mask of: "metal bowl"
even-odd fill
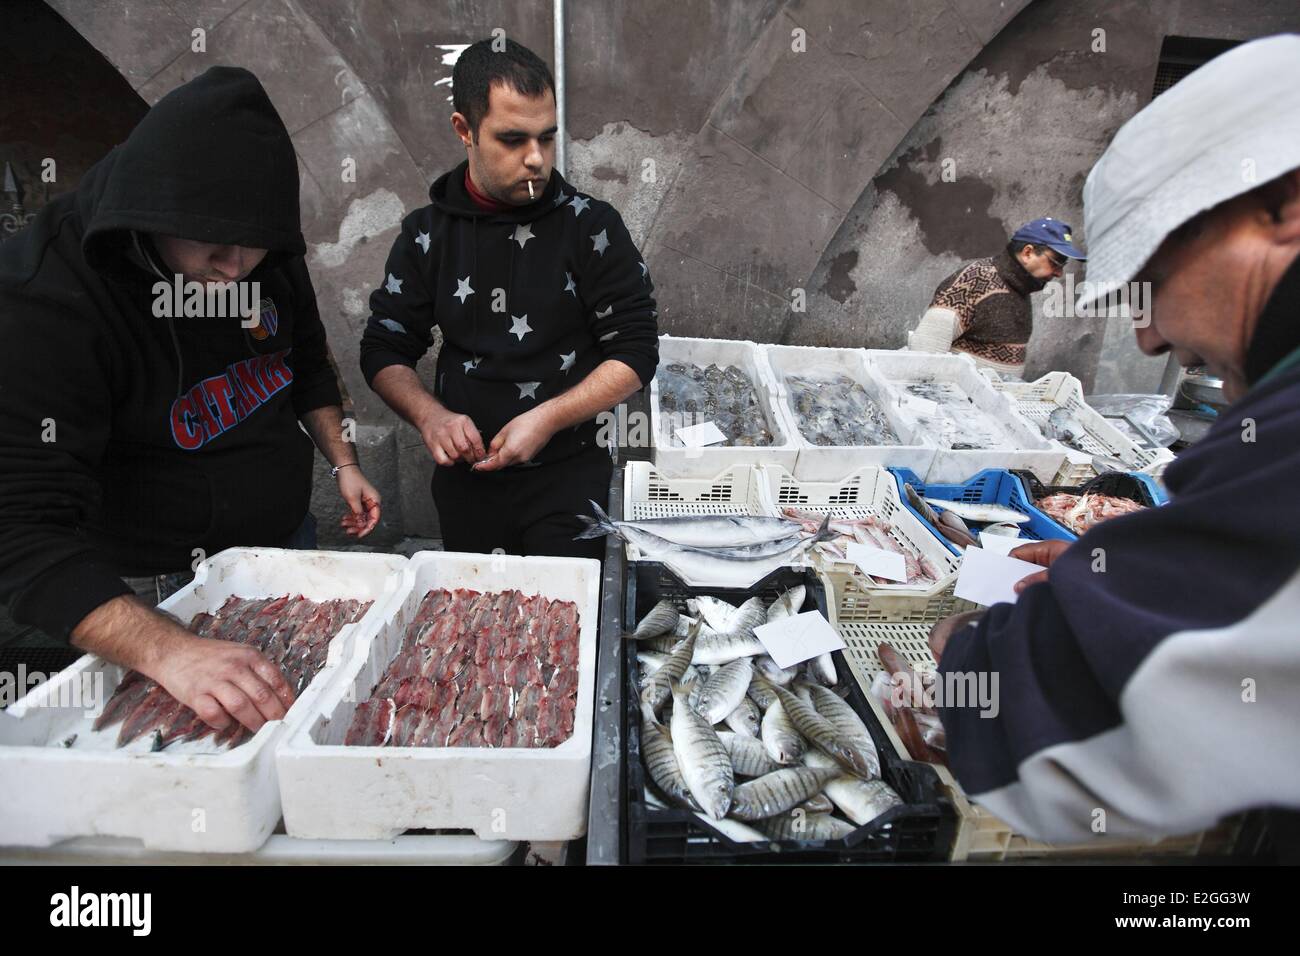
[[[1181,394],[1191,402],[1221,407],[1228,404],[1224,396],[1222,379],[1202,370],[1189,369],[1184,375],[1179,387]]]

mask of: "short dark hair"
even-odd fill
[[[1016,257],[1026,247],[1038,248],[1038,245],[1032,242],[1017,240],[1013,240],[1008,243],[1007,250],[1012,257]]]
[[[488,112],[490,87],[501,82],[523,95],[533,97],[542,95],[549,89],[554,97],[554,79],[547,64],[526,47],[508,38],[504,38],[504,50],[493,50],[496,39],[485,39],[472,44],[461,53],[453,69],[452,80],[454,109],[465,117],[475,138],[481,121]]]

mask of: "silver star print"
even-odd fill
[[[473,370],[476,370],[482,359],[478,356],[476,356],[471,360],[462,363],[466,374]]]
[[[426,232],[419,232],[415,240],[416,243],[421,247],[423,252],[427,254],[429,249],[430,241],[430,235]]]
[[[568,200],[569,196],[561,190],[557,194],[554,200],[553,204],[556,208]]]
[[[390,273],[388,275],[385,287],[387,292],[394,295],[401,294],[401,285],[404,280],[400,280]]]
[[[575,194],[570,207],[575,211],[575,216],[580,216],[583,211],[585,211],[591,199]]]
[[[399,333],[406,334],[407,330],[404,326],[394,320],[387,318],[383,318],[378,320],[381,326],[391,331]]]
[[[594,252],[603,256],[603,252],[609,247],[609,242],[606,235],[607,230],[602,230],[601,232],[591,237],[594,244]]]
[[[573,366],[576,360],[576,351],[560,355],[561,365],[560,371],[567,373]]]
[[[576,284],[571,273],[566,272],[566,285],[563,291],[572,294],[576,297]]]
[[[528,382],[526,383],[516,383],[520,391],[519,399],[528,397],[536,399],[536,389],[540,386],[541,382]]]
[[[595,317],[599,319],[609,317],[612,313],[613,309],[612,304],[601,311],[595,312]]]
[[[525,223],[517,225],[512,238],[517,242],[522,249],[529,239],[534,238],[530,224]]]
[[[527,313],[520,317],[511,316],[512,326],[508,333],[516,335],[521,342],[525,335],[532,331],[527,321]]]
[[[466,298],[474,293],[469,281],[470,276],[467,276],[463,279],[457,279],[458,289],[453,293],[453,297],[459,298],[462,305],[464,304]]]
[[[603,342],[611,340],[619,334],[618,331],[614,331],[599,337],[599,341]]]

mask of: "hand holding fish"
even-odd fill
[[[439,466],[450,466],[461,460],[472,463],[482,460],[486,454],[480,433],[469,416],[452,412],[440,406],[421,424],[421,435],[426,446]]]
[[[158,651],[156,667],[142,670],[207,724],[218,729],[226,729],[232,718],[254,733],[267,721],[282,719],[295,698],[280,670],[255,649],[228,641],[206,639],[188,635],[168,639]]]
[[[372,531],[379,521],[381,513],[381,497],[379,493],[362,473],[359,467],[340,469],[337,477],[340,494],[348,508],[348,513],[343,515],[339,524],[349,536],[360,538],[365,536]]]
[[[1017,547],[1010,552],[1010,556],[1047,568],[1073,543],[1060,540],[1045,540],[1031,543]],[[1048,580],[1048,571],[1044,570],[1028,576],[1016,583],[1013,588],[1017,594],[1023,593],[1025,589],[1035,584]]]
[[[524,413],[511,420],[494,436],[486,455],[475,461],[473,467],[475,471],[492,471],[532,460],[550,440],[555,430],[549,417],[543,409],[539,408]]]

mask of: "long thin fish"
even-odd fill
[[[675,544],[700,547],[737,547],[796,537],[801,533],[801,525],[789,520],[764,516],[724,515],[681,516],[668,518],[615,521],[595,502],[591,501],[595,518],[578,516],[585,526],[576,539],[602,537],[615,529],[634,528],[650,533]]]

